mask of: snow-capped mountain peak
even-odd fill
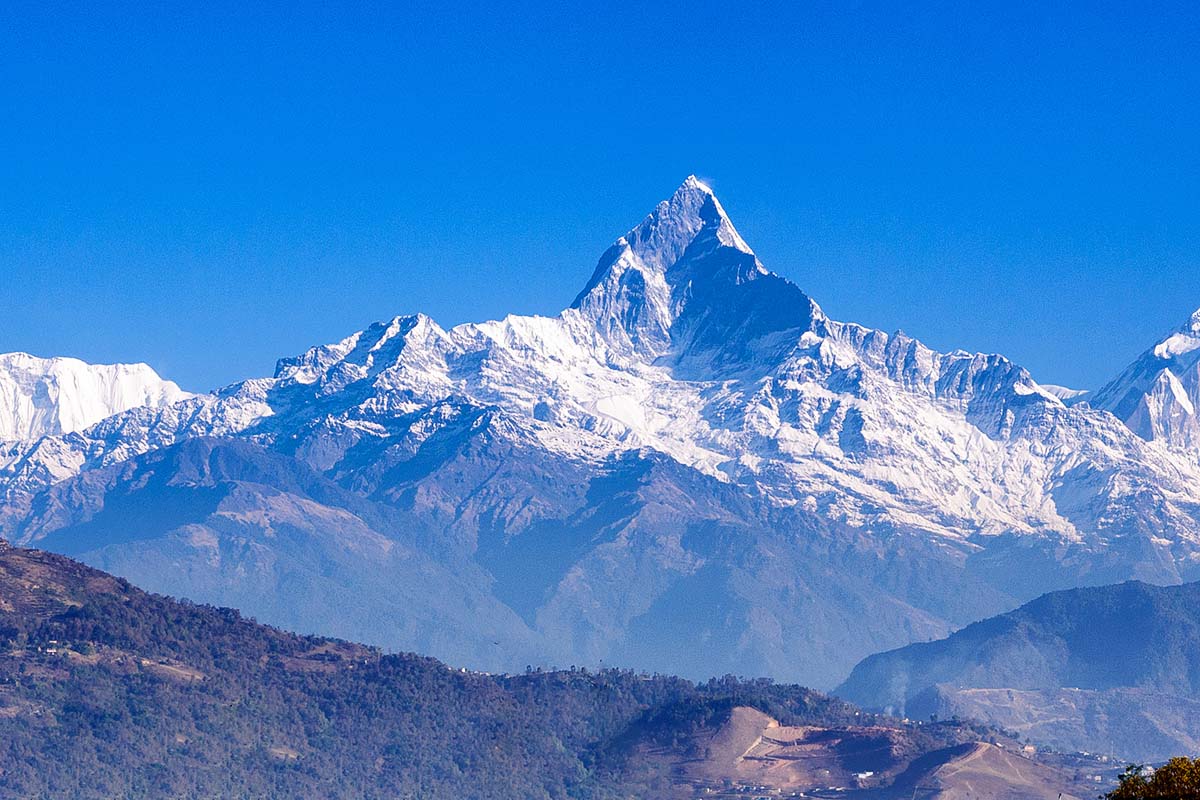
[[[745,254],[753,255],[752,251],[735,229],[720,202],[710,188],[693,175],[688,177],[668,200],[662,201],[650,215],[621,239],[644,264],[659,271],[667,271],[678,262],[689,248],[702,244],[731,247]]]
[[[737,231],[713,191],[695,176],[689,176],[668,200],[662,201],[646,219],[618,240],[605,252],[590,280],[571,306],[598,332],[616,354],[652,361],[673,351],[677,357],[698,344],[710,348],[720,345],[711,338],[739,332],[743,339],[759,337],[777,330],[783,316],[787,328],[808,326],[819,309],[793,285],[765,269]],[[750,290],[746,286],[766,277],[772,286]],[[724,343],[739,346],[746,341]]]
[[[1182,324],[1146,351],[1115,379],[1095,393],[1089,400],[1091,405],[1111,412],[1142,438],[1200,454],[1200,422],[1195,409],[1200,406],[1200,309]]]
[[[19,352],[0,354],[0,441],[30,440],[82,430],[114,414],[141,406],[163,406],[191,397],[172,382],[163,379],[147,364],[89,364],[74,358],[41,358]]]
[[[1153,352],[1158,359],[1169,360],[1182,357],[1200,348],[1200,310],[1196,310],[1186,323],[1162,341],[1155,345]]]

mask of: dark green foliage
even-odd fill
[[[1174,758],[1148,775],[1146,768],[1140,765],[1130,765],[1119,778],[1119,787],[1104,796],[1110,800],[1148,800],[1152,798],[1164,800],[1200,800],[1200,759],[1195,760],[1184,757]]]

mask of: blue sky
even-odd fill
[[[342,336],[378,319],[422,309],[444,325],[514,313],[555,313],[582,287],[602,250],[694,171],[712,184],[741,232],[767,266],[797,281],[833,316],[918,336],[934,347],[1005,352],[1045,381],[1094,387],[1200,304],[1200,14],[1192,4],[769,4],[693,3],[507,5],[311,4],[285,11],[214,2],[199,10],[166,10],[171,4],[4,4],[0,20],[0,348],[105,361],[146,361],[192,390],[271,372],[274,359]]]

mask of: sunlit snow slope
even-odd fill
[[[95,365],[70,358],[39,358],[23,353],[0,354],[0,441],[33,440],[42,436],[62,434],[84,429],[111,415],[139,406],[161,406],[190,397],[171,381],[163,380],[146,364]]]

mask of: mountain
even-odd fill
[[[0,797],[321,797],[515,800],[563,798],[702,797],[713,783],[744,794],[752,784],[803,789],[833,785],[864,788],[851,796],[869,800],[911,796],[916,781],[944,800],[959,797],[964,777],[977,784],[984,765],[993,796],[1054,797],[1071,782],[1061,770],[1011,753],[1015,743],[996,732],[961,724],[913,725],[863,714],[847,704],[798,687],[728,678],[698,685],[680,679],[615,671],[530,672],[509,677],[470,673],[415,655],[391,655],[343,641],[298,636],[247,621],[231,610],[171,601],[57,555],[0,545]],[[754,768],[728,748],[749,734],[767,743]],[[790,749],[808,753],[807,772],[788,759]]]
[[[983,719],[1036,740],[1069,749],[1117,754],[1128,759],[1159,760],[1200,749],[1200,582],[1165,588],[1131,581],[1120,585],[1075,589],[1048,594],[1013,611],[971,625],[940,641],[916,644],[870,657],[857,665],[837,694],[865,706],[917,717],[960,715]]]
[[[1095,407],[1109,411],[1122,420],[1137,434],[1148,441],[1159,441],[1195,454],[1200,452],[1200,420],[1195,409],[1200,402],[1200,309],[1182,325],[1145,352],[1117,377],[1089,398],[1089,403]]]
[[[95,365],[70,358],[39,358],[23,353],[0,354],[0,442],[25,441],[82,430],[112,415],[140,406],[159,407],[183,400],[190,396],[174,383],[161,378],[146,364]]]
[[[936,637],[1054,589],[1137,578],[1165,584],[1200,577],[1200,464],[1183,454],[1146,442],[1109,413],[1063,401],[1003,356],[931,350],[912,338],[830,319],[805,292],[761,265],[707,185],[693,177],[604,253],[575,302],[556,317],[511,317],[445,329],[424,315],[396,317],[278,363],[275,373],[170,405],[131,409],[78,432],[23,443],[0,454],[0,533],[15,542],[59,550],[154,589],[239,608],[268,622],[400,649],[421,649],[456,663],[495,671],[530,664],[618,664],[701,677],[730,671],[832,687],[866,654]]]

